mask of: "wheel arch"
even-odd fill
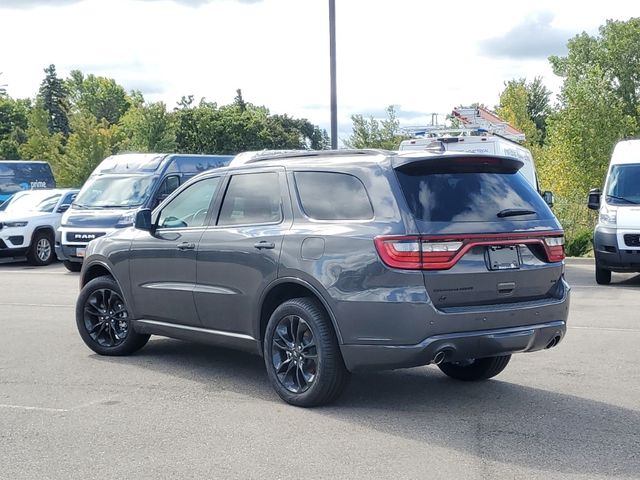
[[[83,266],[80,279],[80,289],[81,289],[92,280],[101,276],[108,276],[114,279],[119,288],[125,302],[130,313],[134,316],[134,312],[131,299],[129,297],[129,291],[125,289],[117,277],[113,272],[111,267],[104,261],[95,259],[88,264]]]
[[[43,232],[49,234],[52,238],[52,247],[54,246],[55,238],[55,231],[53,227],[49,225],[41,225],[36,227],[35,227],[31,235],[31,241],[30,246],[33,241],[34,237],[39,233]]]
[[[335,317],[330,306],[323,296],[317,289],[307,282],[301,279],[293,277],[286,277],[277,279],[265,289],[259,303],[260,308],[258,314],[256,330],[258,341],[262,341],[270,317],[273,312],[283,302],[294,298],[305,297],[310,297],[318,300],[330,319],[339,344],[343,343],[341,334]]]

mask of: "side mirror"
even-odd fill
[[[134,222],[134,228],[145,231],[153,231],[152,216],[152,210],[148,208],[144,208],[137,211]]]
[[[70,207],[70,204],[63,204],[59,206],[57,210],[57,213],[63,213],[67,211]]]
[[[545,202],[549,207],[553,207],[554,205],[554,196],[552,192],[550,191],[545,191],[541,194]]]
[[[597,189],[591,189],[588,195],[588,201],[587,205],[589,209],[594,210],[598,210],[600,209],[601,197],[601,192],[600,190],[596,188]]]

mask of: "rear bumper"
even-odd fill
[[[346,367],[350,371],[408,368],[433,363],[437,353],[442,351],[445,355],[444,361],[459,361],[471,358],[480,358],[524,352],[531,352],[547,348],[553,341],[555,346],[566,334],[566,321],[559,320],[546,323],[519,327],[448,334],[432,336],[416,345],[401,345],[396,346],[384,345],[342,345],[341,348]]]
[[[593,240],[596,265],[600,268],[618,272],[640,272],[640,249],[623,246],[619,246],[619,236],[616,229],[596,227]]]

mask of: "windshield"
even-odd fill
[[[615,205],[636,204],[640,204],[640,164],[627,164],[625,165],[614,165],[611,170],[607,184],[606,193],[606,201],[610,204]]]
[[[60,198],[61,194],[48,191],[32,191],[30,192],[16,195],[8,202],[4,211],[8,213],[39,212],[53,212],[54,209]]]
[[[94,177],[87,180],[81,191],[76,198],[73,205],[82,208],[123,208],[134,207],[142,205],[150,194],[151,186],[154,177],[150,175],[104,175]]]

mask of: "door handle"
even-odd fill
[[[182,251],[190,250],[194,250],[196,246],[195,243],[189,242],[184,242],[177,245],[177,248]]]
[[[263,241],[261,241],[256,243],[255,242],[254,247],[257,249],[274,249],[275,247],[275,243],[271,242]]]

